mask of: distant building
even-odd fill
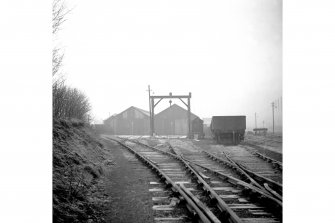
[[[188,112],[187,110],[175,104],[172,105],[172,106],[155,115],[155,133],[158,135],[188,135],[188,123],[187,125],[188,120],[187,116]],[[191,125],[192,133],[197,135],[201,138],[203,135],[203,121],[197,116],[191,113]]]
[[[150,133],[150,116],[149,112],[133,106],[132,106],[120,113],[112,116],[105,120],[104,123],[107,129],[111,128],[114,135],[149,135]]]
[[[112,134],[115,134],[114,128],[116,121],[115,122],[117,114],[115,114],[111,116],[110,117],[103,121],[104,129],[103,127],[104,131],[104,132]]]
[[[114,134],[113,130],[111,130],[113,129],[104,124],[95,124],[93,125],[92,126],[94,130],[97,134],[106,134],[110,135]]]
[[[268,130],[267,128],[254,128],[253,130],[255,135],[266,135]]]
[[[204,133],[204,137],[207,138],[212,138],[212,133],[210,129],[211,119],[212,118],[203,118],[204,123],[204,127],[203,129]]]

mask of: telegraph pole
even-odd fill
[[[272,108],[273,122],[273,135],[274,133],[274,111],[275,105],[273,101],[272,103]]]
[[[149,107],[150,121],[150,128],[151,130],[152,120],[152,115],[151,108],[151,104],[150,95],[151,97],[150,92],[151,92],[150,85],[148,85],[148,91],[147,89],[149,96]]]

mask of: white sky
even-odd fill
[[[280,10],[266,10],[267,6],[276,1],[268,0],[261,2],[262,10],[246,5],[257,0],[250,0],[239,9],[236,0],[231,2],[229,7],[223,1],[215,7],[208,1],[203,1],[203,6],[198,6],[194,0],[187,7],[202,10],[199,28],[205,29],[204,23],[211,21],[209,28],[205,31],[192,36],[192,41],[182,41],[190,44],[199,40],[198,47],[202,47],[207,54],[194,54],[191,61],[202,62],[192,66],[186,63],[187,57],[176,57],[175,61],[185,62],[183,71],[174,64],[154,71],[154,65],[149,66],[143,65],[142,69],[132,73],[124,71],[119,63],[123,57],[112,55],[120,53],[111,46],[126,47],[125,43],[113,43],[122,26],[116,29],[116,24],[124,24],[125,20],[117,19],[115,12],[119,7],[98,1],[69,0],[71,5],[77,5],[59,36],[66,48],[66,67],[68,82],[86,92],[91,99],[95,114],[105,118],[109,112],[118,112],[131,105],[146,108],[146,88],[149,81],[145,79],[136,85],[129,81],[133,88],[132,98],[123,101],[115,97],[119,91],[126,95],[126,90],[117,87],[123,84],[119,74],[128,75],[129,79],[142,75],[167,73],[171,75],[177,72],[186,75],[201,75],[201,82],[194,77],[187,87],[180,89],[181,93],[192,91],[193,95],[192,102],[194,112],[200,116],[231,113],[233,109],[247,115],[247,121],[253,124],[253,112],[271,116],[269,103],[281,94],[281,74],[275,65],[280,66],[280,40],[276,44],[272,36],[276,36],[280,22]],[[0,54],[0,70],[2,85],[0,89],[1,105],[0,114],[2,118],[0,128],[2,142],[0,152],[0,173],[5,182],[0,185],[0,205],[2,222],[51,222],[52,210],[49,205],[52,201],[52,133],[51,51],[51,1],[40,0],[32,1],[0,0],[0,25],[1,29]],[[333,176],[334,150],[331,145],[331,140],[334,136],[335,110],[334,96],[335,76],[334,60],[335,56],[335,2],[331,0],[318,1],[306,0],[284,1],[284,94],[285,100],[284,149],[285,177],[284,216],[287,222],[335,222],[333,211],[335,181],[329,176]],[[217,86],[227,74],[233,72],[235,81],[245,77],[244,87],[250,82],[250,87],[240,94],[240,100],[234,103],[223,92],[237,84],[228,81],[224,82],[225,88],[218,89],[210,86]],[[234,41],[228,45],[227,38],[240,41],[247,36],[236,34],[247,32],[244,25],[232,31],[232,23],[249,23],[256,27],[248,38],[257,43],[259,47],[249,44],[245,50]],[[320,186],[320,181],[310,181],[301,188],[301,182],[305,182],[312,177],[323,180],[323,187],[313,199],[314,203],[324,205],[317,208],[309,204],[307,194]],[[250,69],[252,62],[244,61],[232,71],[233,64],[237,62],[236,58],[237,52],[242,55],[256,54],[250,60],[259,62],[256,68]],[[153,88],[163,93],[176,92],[177,86],[164,85],[152,80]],[[124,40],[138,47],[144,45],[143,33]],[[137,56],[137,60],[157,60],[164,61],[160,56],[152,56],[153,46],[149,56]],[[133,49],[122,53],[134,56],[122,61],[130,63],[136,55]],[[217,21],[212,18],[221,16],[235,18]],[[131,42],[140,37],[143,44],[137,45]],[[196,20],[189,15],[179,24],[184,25],[187,17],[192,22]],[[270,65],[266,63],[266,57],[275,58]],[[185,27],[185,31],[194,30],[194,24]],[[200,36],[206,38],[209,46],[205,47],[205,40],[199,42]],[[258,83],[271,83],[269,89]],[[115,80],[113,89],[111,79],[103,77],[108,75]],[[179,25],[177,23],[170,26],[169,32]],[[112,14],[115,19],[103,20]],[[176,48],[182,46],[173,39]],[[200,64],[212,62],[211,67]],[[203,90],[199,90],[196,84],[204,86]],[[193,49],[188,45],[184,53]],[[129,31],[134,31],[134,26],[128,26]],[[130,17],[127,23],[136,23]],[[104,47],[106,54],[98,52]],[[174,53],[181,55],[181,48]],[[214,99],[220,100],[221,104],[216,104]],[[255,93],[261,95],[256,101]],[[208,57],[216,58],[214,63]],[[216,77],[216,83],[209,82]],[[126,5],[133,5],[128,2],[122,1]],[[234,52],[235,57],[227,56]],[[153,40],[146,45],[155,44]],[[110,9],[111,13],[102,13]],[[100,62],[100,67],[94,64]],[[234,46],[235,51],[230,51]]]
[[[272,129],[272,111],[270,103],[282,96],[282,0],[260,0],[180,1],[171,0],[167,1],[152,0],[132,1],[128,0],[120,1],[102,0],[96,1],[78,0],[66,2],[70,8],[75,7],[58,35],[58,39],[65,48],[65,63],[63,68],[68,84],[85,92],[89,98],[92,105],[92,112],[97,120],[107,119],[108,115],[120,112],[132,105],[148,111],[148,96],[147,87],[149,83],[155,94],[187,94],[192,91],[191,111],[202,118],[217,115],[247,115],[247,127],[254,127],[254,113],[257,112],[259,126],[265,121],[265,126]],[[169,106],[168,100],[164,100],[154,109],[158,112]],[[177,99],[172,102],[182,105]]]

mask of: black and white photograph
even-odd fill
[[[53,96],[53,222],[253,222],[282,222],[282,196],[282,163],[282,0],[250,0],[205,2],[199,1],[102,1],[96,4],[86,1],[54,0],[53,5]]]
[[[332,207],[335,182],[332,177],[334,155],[332,147],[335,106],[331,90],[335,84],[332,71],[335,45],[334,21],[335,7],[326,7],[321,3],[290,2],[281,0],[215,0],[211,1],[187,0],[121,0],[51,0],[37,3],[5,1],[5,8],[0,9],[2,31],[0,45],[2,83],[1,92],[1,135],[6,143],[0,148],[2,182],[0,186],[1,222],[108,223],[269,223],[292,222],[335,222]]]

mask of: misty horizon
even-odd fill
[[[201,118],[210,118],[215,115],[245,115],[247,119],[247,128],[255,128],[255,113],[257,113],[257,127],[264,127],[272,129],[272,103],[282,99],[282,1],[253,1],[241,0],[232,2],[226,1],[217,1],[204,5],[199,1],[179,2],[175,1],[165,2],[146,1],[141,3],[134,1],[117,2],[103,1],[98,4],[92,4],[85,0],[70,3],[69,8],[74,8],[63,28],[59,33],[57,38],[65,50],[64,64],[65,78],[68,84],[85,92],[92,106],[92,115],[96,123],[100,123],[111,115],[133,106],[149,111],[149,104],[147,88],[149,84],[155,95],[182,94],[192,93],[191,104],[191,111]],[[275,113],[275,127],[282,123],[282,109],[277,106]],[[163,100],[156,108],[157,112],[169,107],[169,100]],[[173,102],[183,107],[181,102],[173,99]],[[94,17],[87,17],[88,14],[96,13]]]

